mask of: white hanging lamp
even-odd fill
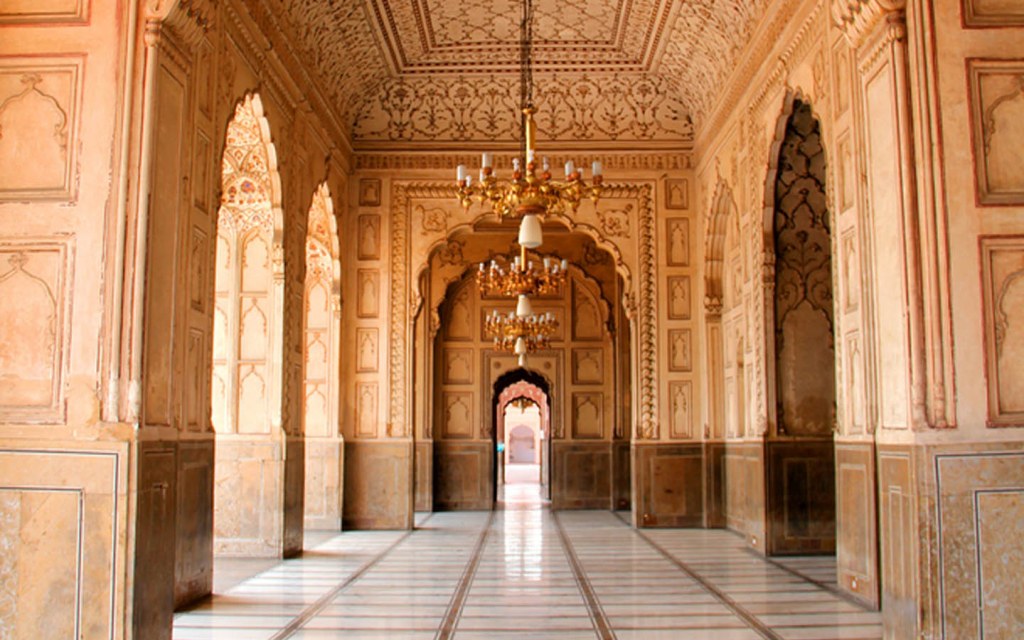
[[[517,317],[524,318],[533,314],[532,306],[528,297],[521,293],[518,297],[516,312]]]
[[[534,214],[529,214],[522,217],[518,239],[518,243],[522,246],[529,249],[534,249],[540,246],[543,241],[542,231],[539,218]]]

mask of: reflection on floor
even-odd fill
[[[835,592],[833,557],[766,560],[748,551],[740,537],[723,530],[635,530],[618,514],[607,512],[552,512],[534,504],[507,503],[504,511],[418,514],[416,531],[344,532],[319,543],[299,559],[284,561],[230,587],[203,604],[175,616],[174,640],[225,639],[258,640],[358,638],[469,639],[539,638],[565,640],[580,638],[664,639],[813,638],[881,638],[880,614],[851,603]]]

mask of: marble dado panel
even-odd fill
[[[877,450],[879,537],[882,542],[880,563],[881,577],[881,597],[884,627],[892,638],[918,638],[919,582],[917,574],[920,541],[918,535],[917,519],[916,480],[914,470],[914,449],[905,445],[879,445]]]
[[[699,444],[642,444],[636,443],[633,457],[635,494],[639,502],[634,508],[639,520],[637,524],[646,527],[695,527],[704,525],[704,486],[703,447]]]
[[[993,27],[1024,26],[1024,6],[1016,0],[962,0],[963,10],[963,19],[965,27]]]
[[[219,435],[216,446],[215,481],[216,485],[215,551],[217,555],[230,556],[274,557],[281,553],[282,543],[283,494],[285,490],[284,453],[282,445],[277,439],[270,436],[233,436]]]
[[[771,554],[833,553],[835,549],[836,522],[835,517],[835,475],[833,441],[829,439],[800,441],[772,440],[767,442],[768,524],[767,551]]]
[[[725,519],[727,527],[744,535],[751,546],[761,551],[765,551],[765,502],[763,498],[765,494],[765,455],[763,442],[726,442],[724,456],[725,476],[728,480],[725,490]]]
[[[342,460],[341,455],[342,442],[337,438],[325,438],[321,439],[307,438],[305,442],[305,475],[304,524],[305,528],[338,530],[341,524],[340,501]]]
[[[1020,634],[1024,609],[1024,591],[1020,587],[1020,569],[1024,564],[1024,541],[1015,533],[1024,529],[1024,450],[1018,447],[1013,450],[996,450],[965,452],[936,452],[929,459],[934,489],[936,528],[935,553],[938,558],[938,614],[941,627],[935,634],[948,638],[1011,638]]]
[[[81,106],[81,88],[84,60],[76,57],[44,58],[19,57],[0,57],[0,128],[3,132],[0,142],[0,201],[70,201],[75,199],[79,117]]]
[[[493,507],[494,497],[494,467],[493,442],[489,441],[459,442],[434,441],[433,454],[434,507],[438,510],[488,510]]]
[[[0,24],[83,24],[88,22],[90,9],[90,0],[6,0],[0,8]]]
[[[836,443],[835,449],[836,471],[836,546],[838,581],[841,587],[869,606],[877,608],[879,604],[879,583],[876,496],[876,469],[874,445],[870,443]]]
[[[1014,311],[1024,309],[1024,236],[1008,237],[984,237],[980,240],[982,261],[985,328],[985,342],[990,426],[1024,426],[1024,318]]]
[[[433,511],[433,489],[432,485],[433,471],[433,441],[417,441],[415,445],[414,478],[414,493],[415,511]]]
[[[551,443],[552,454],[552,476],[556,484],[551,492],[553,509],[611,509],[611,496],[612,464],[611,445],[607,442],[575,442],[555,441]]]
[[[213,558],[214,472],[215,445],[212,436],[208,439],[180,441],[177,446],[176,506],[175,586],[174,599],[176,608],[209,594],[213,584]]]
[[[1024,168],[1019,160],[1019,150],[1024,143],[1024,60],[992,60],[970,59],[967,66],[969,79],[975,167],[979,200],[981,204],[995,205],[1024,204]]]
[[[124,501],[119,497],[125,490],[126,450],[27,449],[21,442],[18,450],[0,447],[0,626],[11,638],[115,638],[120,631],[125,584],[119,579],[125,571],[119,560],[118,542],[124,534]]]
[[[413,525],[413,444],[408,441],[346,441],[344,448],[344,468],[343,529],[410,529]]]
[[[58,238],[0,238],[0,363],[0,422],[62,423],[65,419],[65,393],[68,359],[70,276],[73,266],[73,246],[71,237]]]
[[[615,510],[629,510],[632,504],[631,489],[632,485],[631,478],[631,446],[629,440],[616,440],[611,443],[612,459],[612,500]]]

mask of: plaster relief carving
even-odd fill
[[[63,404],[65,369],[64,356],[67,245],[55,242],[25,242],[2,240],[0,244],[0,421],[63,422]]]
[[[241,309],[241,315],[239,335],[239,350],[240,358],[244,360],[263,360],[266,355],[269,325],[265,299],[258,297],[246,296],[242,298]]]
[[[259,434],[269,432],[269,417],[265,409],[267,400],[266,367],[261,364],[241,364],[238,368],[239,389],[238,396],[238,420],[237,429],[239,433]]]
[[[667,264],[670,266],[689,266],[689,220],[685,218],[670,218],[666,220],[666,236],[668,241],[667,254]]]
[[[604,433],[603,420],[603,395],[599,393],[573,393],[573,411],[572,415],[573,425],[573,437],[580,439],[597,439],[602,438]]]
[[[69,200],[73,198],[75,161],[75,113],[79,80],[79,66],[64,63],[60,65],[42,64],[34,68],[0,65],[0,201],[43,199]]]
[[[630,238],[630,220],[633,216],[632,211],[632,205],[626,205],[625,209],[598,209],[597,214],[601,222],[602,229],[606,235],[611,237]]]
[[[846,409],[847,435],[863,434],[865,430],[865,385],[863,363],[863,356],[861,350],[859,333],[854,332],[847,336],[845,353],[846,359],[845,401]]]
[[[573,340],[596,340],[602,337],[600,314],[595,301],[591,299],[590,295],[582,291],[578,286],[574,286],[573,291],[574,304],[573,309]]]
[[[1020,161],[1020,150],[1024,143],[1024,61],[989,61],[969,60],[969,68],[975,148],[975,162],[980,201],[984,204],[1024,204],[1024,166]]]
[[[681,210],[685,210],[689,209],[689,192],[688,179],[665,179],[665,205],[666,209]]]
[[[850,77],[850,56],[849,49],[841,42],[836,45],[833,55],[833,72],[835,103],[835,115],[839,116],[845,113],[850,105],[851,82]]]
[[[362,382],[356,384],[356,416],[357,436],[364,437],[375,437],[377,433],[377,414],[378,392],[377,384],[372,382]]]
[[[681,320],[691,319],[691,297],[690,280],[689,276],[672,276],[668,278],[668,319]]]
[[[674,439],[693,439],[692,410],[692,383],[688,381],[670,381],[668,394],[670,401],[670,437]]]
[[[207,374],[205,343],[205,332],[194,328],[189,330],[187,353],[187,368],[186,379],[188,380],[187,395],[185,402],[185,416],[187,425],[191,431],[202,431],[204,416],[203,412],[204,390],[206,388]]]
[[[470,340],[473,336],[473,329],[471,321],[472,316],[471,307],[472,304],[469,299],[469,292],[465,289],[458,294],[451,307],[451,317],[447,319],[445,337],[451,340]]]
[[[376,372],[379,366],[378,349],[378,329],[373,327],[359,327],[356,331],[357,365],[357,372]]]
[[[438,251],[438,259],[441,266],[460,266],[464,264],[463,250],[464,246],[464,242],[457,240],[450,240],[443,248]]]
[[[473,397],[471,392],[452,392],[444,394],[444,437],[453,438],[466,438],[473,437],[473,427],[471,418]]]
[[[991,426],[1024,425],[1024,311],[1024,236],[996,238],[982,238],[981,245],[983,262],[986,352],[988,393],[989,397],[989,422]]]
[[[375,214],[366,214],[358,216],[358,252],[357,257],[361,260],[375,260],[380,258],[380,216]]]
[[[379,313],[379,271],[368,269],[359,269],[357,275],[357,315],[361,318],[370,318],[377,317]]]
[[[668,332],[669,352],[669,371],[690,371],[692,368],[691,329],[675,329]]]
[[[860,294],[860,268],[856,238],[856,229],[851,229],[843,234],[841,242],[842,260],[843,298],[843,310],[848,313],[856,310],[859,306]]]
[[[601,384],[605,382],[603,368],[603,351],[600,349],[573,349],[572,353],[573,361],[573,383],[581,385],[594,384]]]
[[[193,309],[200,312],[205,311],[205,296],[208,285],[208,261],[209,253],[207,234],[198,227],[192,227],[191,249],[189,258],[190,270],[190,302]]]
[[[472,349],[447,349],[445,352],[444,383],[449,384],[473,384]]]
[[[380,179],[372,178],[362,178],[359,183],[359,206],[375,207],[381,205],[381,183]]]
[[[449,213],[446,209],[438,207],[428,208],[417,204],[414,208],[414,216],[418,220],[422,235],[428,235],[431,233],[443,233],[447,231]]]
[[[212,162],[211,163],[212,154],[210,141],[202,132],[197,130],[195,141],[195,151],[193,157],[192,180],[192,196],[195,207],[207,214],[210,210],[210,203],[212,199],[211,178],[210,174]]]
[[[855,205],[855,192],[857,183],[856,166],[849,132],[845,132],[837,141],[837,156],[839,168],[836,173],[839,183],[838,193],[839,197],[839,210],[843,213]]]

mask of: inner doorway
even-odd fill
[[[495,502],[507,505],[525,506],[530,505],[541,506],[550,501],[551,453],[550,443],[551,403],[547,381],[540,375],[525,369],[517,369],[499,377],[494,386],[494,405],[495,426],[494,432],[495,472]]]

